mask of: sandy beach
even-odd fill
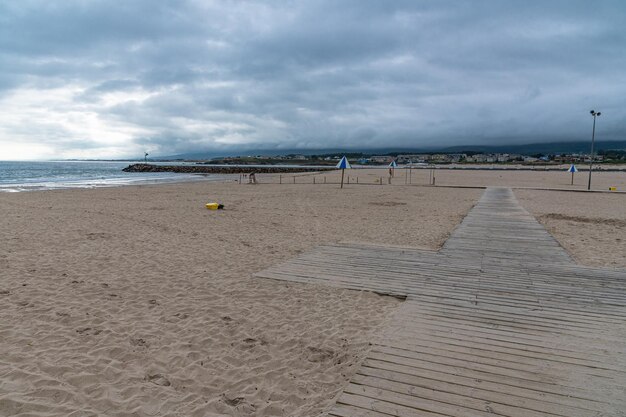
[[[316,416],[332,403],[367,351],[372,334],[377,331],[401,301],[368,293],[256,279],[251,274],[322,243],[351,241],[409,246],[436,250],[481,194],[481,190],[389,187],[345,187],[310,185],[241,185],[201,183],[1,194],[0,288],[0,416],[114,415],[119,416],[249,416]],[[224,211],[208,211],[203,204],[218,200],[227,206]]]
[[[406,246],[437,250],[484,190],[465,188],[346,185],[342,191],[335,185],[320,185],[320,175],[313,186],[311,176],[298,176],[296,184],[270,184],[276,177],[262,177],[259,185],[228,183],[188,183],[86,190],[45,191],[1,195],[0,296],[0,416],[114,415],[119,416],[317,416],[331,404],[369,349],[369,342],[401,301],[369,293],[259,279],[251,275],[320,244],[336,242],[359,242]],[[622,195],[516,190],[516,196],[581,264],[625,267],[626,206]],[[210,211],[203,207],[210,200],[224,203],[226,210]],[[501,180],[481,174],[488,183]]]
[[[592,266],[601,266],[626,268],[626,195],[622,194],[594,193],[590,194],[531,190],[516,190],[515,193],[520,203],[543,224],[546,228],[573,257],[580,264]]]

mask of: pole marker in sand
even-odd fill
[[[578,171],[574,164],[571,164],[571,165],[567,171],[571,173],[571,185],[573,185],[574,177],[574,173],[578,172]]]
[[[339,162],[335,167],[342,170],[341,183],[341,187],[339,188],[343,188],[344,178],[345,169],[350,169],[351,167],[346,157],[347,156],[343,156]]]
[[[389,174],[388,183],[391,184],[391,181],[392,179],[395,175],[395,169],[397,166],[397,164],[395,160],[394,161],[393,159],[389,165]]]

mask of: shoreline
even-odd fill
[[[180,174],[180,177],[175,176],[164,178],[139,178],[135,179],[123,178],[107,178],[100,180],[89,179],[85,180],[67,181],[49,181],[22,183],[0,183],[0,194],[6,193],[10,194],[28,192],[38,192],[83,189],[87,190],[94,189],[118,188],[132,186],[159,185],[202,182],[230,182],[238,180],[234,177],[226,177],[227,173],[220,176],[208,177],[209,174]]]

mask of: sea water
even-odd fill
[[[19,161],[0,161],[0,192],[15,192],[37,190],[72,188],[89,188],[119,186],[124,185],[158,183],[203,180],[225,180],[224,175],[205,175],[162,172],[164,173],[126,173],[121,170],[133,162],[107,161],[39,161],[35,162]],[[185,163],[167,163],[167,165],[179,165]]]

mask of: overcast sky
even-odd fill
[[[0,159],[128,157],[144,154],[169,155],[192,151],[256,148],[335,148],[418,147],[440,145],[521,143],[591,139],[591,108],[602,112],[597,129],[598,140],[626,140],[626,1],[417,1],[200,1],[0,0]]]

